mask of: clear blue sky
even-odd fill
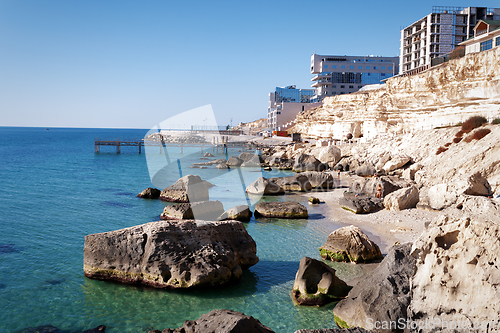
[[[147,128],[184,111],[211,103],[219,125],[251,121],[267,116],[268,93],[276,87],[294,84],[301,88],[309,88],[312,76],[309,71],[311,54],[372,55],[395,56],[399,54],[400,29],[430,13],[433,5],[500,7],[498,0],[473,3],[434,2],[425,0],[411,3],[398,1],[104,1],[89,0],[83,1],[54,0],[48,1],[0,0],[0,126],[39,126]]]

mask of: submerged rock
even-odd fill
[[[209,188],[208,184],[197,175],[186,175],[178,180],[173,184],[162,190],[160,195],[160,199],[165,201],[172,202],[185,203],[199,201],[204,201],[209,200]]]
[[[243,222],[249,222],[252,216],[252,212],[250,210],[248,205],[238,205],[228,210],[221,215],[218,219],[219,220],[235,220]]]
[[[256,204],[254,213],[255,217],[283,218],[294,219],[308,219],[308,212],[306,207],[299,203],[295,202],[261,202]]]
[[[410,282],[415,272],[415,260],[411,255],[411,243],[400,245],[396,245],[390,248],[387,255],[377,268],[367,275],[363,277],[349,293],[347,297],[339,302],[333,310],[337,324],[341,327],[345,325],[351,327],[355,326],[368,327],[371,319],[372,325],[376,321],[389,323],[390,322],[396,322],[401,319],[406,323],[407,313],[407,308],[410,303],[411,294],[410,289]],[[398,332],[403,330],[385,330],[388,331]]]
[[[147,188],[140,193],[137,196],[137,197],[150,199],[158,199],[160,195],[161,191],[158,189],[150,187]]]
[[[256,253],[256,244],[240,221],[221,221],[209,222],[197,220],[180,220],[178,221],[158,221],[119,230],[89,235],[85,236],[84,255],[84,274],[89,278],[147,285],[159,288],[183,288],[221,285],[239,279],[244,269],[256,264],[258,260]]]
[[[384,259],[378,246],[373,242],[359,228],[352,225],[351,226],[340,228],[334,231],[329,235],[325,244],[320,249],[320,254],[323,259],[327,259],[335,261],[342,261],[358,263],[365,263]]]
[[[300,262],[299,269],[296,274],[295,280],[292,291],[292,297],[299,305],[324,305],[332,301],[346,296],[351,288],[343,281],[336,276],[334,269],[322,262],[308,257],[303,257]]]
[[[230,156],[228,159],[226,164],[229,166],[239,166],[244,162],[243,160],[239,158],[234,156]]]
[[[242,313],[230,310],[217,310],[217,309],[202,315],[199,319],[192,321],[185,321],[184,325],[176,329],[166,329],[161,332],[166,333],[186,333],[190,332],[195,333],[269,333],[274,333],[271,329],[261,324],[260,321],[250,316],[248,316]]]

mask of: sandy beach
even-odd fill
[[[325,223],[332,222],[332,232],[339,223],[347,225],[353,225],[362,229],[374,241],[378,244],[382,252],[386,253],[388,248],[397,242],[401,243],[412,242],[420,235],[427,224],[438,215],[438,212],[424,210],[414,208],[401,211],[396,211],[382,210],[368,214],[355,214],[342,208],[338,201],[349,187],[351,177],[346,173],[341,173],[340,185],[333,190],[326,192],[309,192],[301,195],[308,197],[314,196],[325,202],[319,205],[325,205]]]

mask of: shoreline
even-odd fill
[[[340,206],[338,201],[350,184],[350,177],[346,172],[341,173],[340,186],[332,190],[323,192],[312,192],[300,193],[305,197],[317,197],[322,201],[321,208],[325,212],[324,223],[332,226],[332,233],[340,224],[344,226],[353,225],[358,227],[364,231],[369,237],[373,241],[378,245],[383,253],[386,254],[388,249],[397,242],[401,244],[409,242],[414,242],[422,233],[426,225],[440,214],[436,211],[430,211],[414,208],[398,211],[392,211],[385,209],[367,214],[357,214],[347,211]]]

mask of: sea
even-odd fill
[[[86,235],[120,229],[158,220],[166,202],[136,198],[137,193],[150,186],[168,186],[184,175],[196,174],[215,185],[210,191],[210,199],[222,201],[225,210],[239,204],[250,204],[251,209],[258,200],[293,200],[307,205],[307,195],[289,195],[274,197],[250,198],[245,195],[244,188],[260,176],[268,177],[283,176],[291,173],[273,171],[267,172],[257,168],[235,168],[228,170],[191,168],[192,163],[203,162],[202,154],[209,152],[219,158],[240,155],[241,147],[229,148],[227,152],[217,151],[210,147],[181,147],[149,147],[139,155],[137,147],[122,147],[119,155],[114,147],[102,147],[99,153],[94,152],[94,139],[142,139],[149,130],[128,129],[32,128],[0,127],[0,332],[21,332],[29,327],[52,325],[64,332],[79,332],[101,325],[106,325],[106,332],[146,332],[150,330],[181,327],[185,320],[193,320],[214,309],[231,309],[252,316],[276,332],[293,332],[299,329],[335,328],[332,303],[322,307],[295,306],[290,296],[299,262],[305,256],[320,259],[318,248],[324,244],[328,235],[338,227],[333,218],[326,216],[326,205],[308,205],[310,219],[253,219],[244,225],[257,244],[259,263],[245,271],[239,282],[228,286],[193,290],[166,290],[94,280],[85,277],[83,273],[83,248]],[[354,264],[327,263],[335,268],[340,278],[354,278],[362,273]],[[162,169],[163,177],[157,177]]]

